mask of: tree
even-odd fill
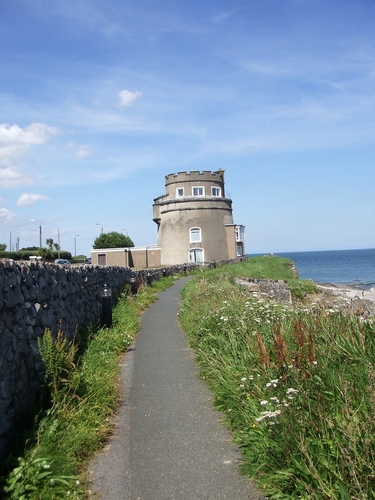
[[[111,248],[115,248],[134,247],[134,244],[130,237],[118,232],[110,232],[108,233],[103,233],[95,239],[93,247],[94,249]]]
[[[31,246],[29,247],[24,247],[19,250],[22,251],[32,251],[37,252],[39,249],[39,247],[35,246]]]
[[[4,243],[3,243],[1,244],[0,245],[0,251],[5,251],[7,247],[8,246]]]
[[[54,257],[53,248],[57,246],[55,245],[53,239],[49,238],[47,240],[46,238],[46,243],[47,247],[40,248],[38,252],[38,253],[43,259],[44,260],[53,260]],[[57,247],[58,249],[58,244]]]

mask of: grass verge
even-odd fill
[[[97,450],[101,449],[112,430],[112,418],[120,405],[119,368],[119,360],[129,347],[139,326],[141,312],[156,299],[156,293],[165,289],[173,283],[175,277],[167,277],[155,282],[150,287],[142,287],[136,297],[123,293],[113,311],[113,328],[85,332],[73,342],[67,342],[61,331],[55,340],[47,330],[39,346],[48,377],[49,399],[51,403],[47,409],[40,412],[36,417],[32,437],[27,442],[22,456],[10,456],[6,464],[8,472],[4,474],[0,488],[1,498],[12,500],[51,500],[63,498],[82,499],[87,497],[85,470],[89,460]]]
[[[287,281],[290,290],[293,298],[298,299],[303,299],[306,295],[315,293],[317,290],[315,283],[310,280],[300,280],[295,270],[293,262],[290,259],[278,257],[271,255],[265,255],[267,256],[253,257],[240,263],[228,264],[216,269],[211,269],[205,273],[217,275],[224,274],[228,274],[232,276],[257,279],[264,279],[283,280]]]
[[[197,355],[201,375],[214,393],[215,406],[225,414],[227,424],[231,428],[244,457],[243,472],[252,478],[269,499],[375,499],[375,443],[373,437],[375,429],[375,328],[373,320],[364,321],[360,318],[334,309],[326,309],[318,304],[285,306],[251,296],[234,284],[233,275],[254,277],[250,260],[242,264],[211,271],[188,283],[183,290],[183,303],[179,313],[180,323]],[[262,269],[259,277],[277,277],[286,270]],[[283,259],[272,258],[272,265],[284,267]]]

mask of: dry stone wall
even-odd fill
[[[256,296],[264,295],[275,301],[283,303],[291,304],[292,300],[291,293],[289,289],[286,281],[282,280],[253,279],[247,278],[236,278],[236,283],[247,290],[250,293]]]
[[[181,271],[184,266],[176,266],[163,269],[137,270],[122,267],[82,266],[65,267],[47,263],[35,263],[4,260],[0,262],[0,459],[5,457],[17,426],[33,408],[42,387],[44,375],[36,341],[48,327],[55,335],[60,328],[68,339],[72,339],[78,328],[96,324],[100,321],[101,309],[100,287],[105,282],[110,283],[115,300],[133,276],[146,284],[164,274]]]

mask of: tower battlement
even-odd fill
[[[210,182],[214,181],[222,183],[224,182],[224,170],[219,169],[219,170],[214,172],[210,171],[189,171],[174,173],[169,174],[165,176],[165,180],[166,186],[174,183],[183,182],[199,182],[206,181]]]

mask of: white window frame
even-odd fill
[[[189,237],[190,243],[201,243],[202,239],[202,233],[201,228],[197,227],[193,227],[189,229]]]
[[[192,189],[192,195],[198,197],[198,196],[200,197],[205,196],[205,191],[203,186],[193,186]],[[194,192],[197,191],[197,193]]]
[[[203,264],[204,262],[204,249],[200,248],[192,248],[189,250],[188,259],[190,263]],[[197,258],[198,254],[200,258],[197,259]],[[194,259],[192,259],[192,256],[194,256]]]
[[[211,189],[211,195],[215,197],[221,197],[221,188],[214,186],[212,186]]]
[[[244,235],[245,231],[245,227],[243,226],[236,226],[235,228],[236,240],[237,242],[244,241],[245,239]]]
[[[179,187],[177,188],[176,189],[176,197],[183,197],[184,195],[184,189],[183,187]]]

